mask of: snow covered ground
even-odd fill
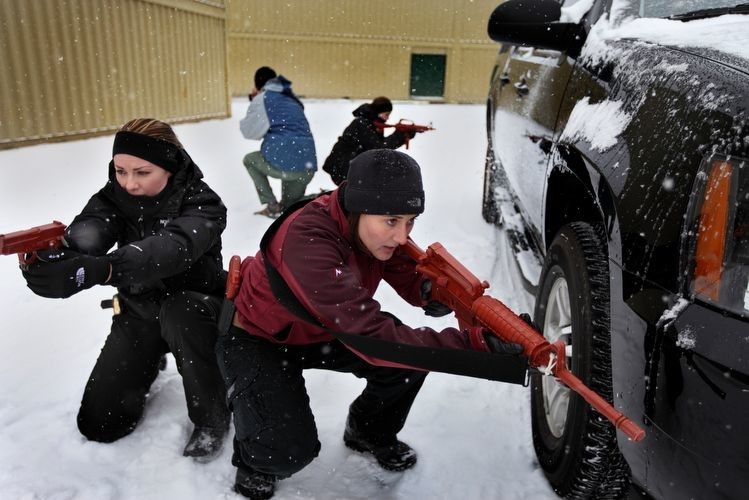
[[[76,429],[75,419],[83,387],[108,331],[111,312],[99,309],[99,301],[112,295],[110,287],[96,287],[63,301],[38,298],[26,288],[14,256],[0,258],[0,494],[1,499],[239,499],[231,490],[235,471],[230,462],[230,440],[217,460],[202,466],[180,455],[190,431],[181,382],[172,358],[153,386],[143,421],[131,435],[111,445],[86,442]],[[305,374],[322,444],[321,455],[303,471],[278,484],[276,499],[556,499],[541,473],[532,450],[527,388],[434,373],[428,377],[400,437],[419,451],[417,467],[404,473],[384,473],[372,460],[345,448],[341,438],[348,405],[364,386],[352,375],[313,370]],[[397,103],[390,121],[407,118],[419,123],[432,123],[437,130],[416,136],[408,151],[422,166],[426,195],[426,213],[419,217],[412,237],[423,247],[438,240],[481,279],[491,282],[489,292],[518,312],[530,310],[531,298],[522,290],[514,263],[506,257],[504,234],[481,219],[481,191],[486,144],[483,106]],[[112,136],[0,152],[0,234],[58,220],[68,224],[92,194],[104,184],[111,150]],[[237,127],[248,102],[234,100],[232,118],[177,126],[177,134],[229,209],[228,227],[224,234],[224,256],[254,254],[269,219],[252,214],[261,207],[241,160],[244,154],[259,148],[259,142],[243,140]],[[361,100],[305,101],[321,164]],[[430,319],[401,301],[385,284],[377,294],[385,308],[411,325],[448,326],[453,318]],[[327,174],[319,171],[307,192],[334,187]]]

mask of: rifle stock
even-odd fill
[[[489,286],[486,281],[481,281],[452,256],[440,243],[434,243],[424,251],[410,239],[403,247],[407,254],[417,262],[417,270],[432,280],[432,298],[450,307],[455,313],[461,329],[473,326],[483,327],[504,341],[520,344],[531,367],[546,369],[550,368],[551,374],[583,398],[614,425],[634,441],[641,441],[645,436],[644,430],[588,387],[566,367],[565,343],[561,341],[552,344],[500,301],[483,293]]]
[[[19,263],[23,268],[36,261],[36,252],[40,250],[59,248],[63,243],[63,237],[66,226],[62,223],[58,221],[53,221],[52,223],[46,224],[28,229],[0,235],[0,254],[5,255],[18,254]]]

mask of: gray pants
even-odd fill
[[[245,155],[243,162],[255,185],[261,204],[278,203],[269,182],[268,177],[282,179],[282,187],[281,206],[286,208],[304,196],[306,187],[312,179],[315,172],[311,170],[289,172],[280,170],[269,164],[259,150]]]

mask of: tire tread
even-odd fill
[[[577,450],[579,457],[569,476],[558,482],[546,468],[543,459],[544,447],[537,435],[537,429],[534,421],[534,445],[545,472],[557,494],[570,499],[619,499],[625,495],[629,485],[629,469],[617,445],[617,437],[615,427],[594,409],[586,404],[585,426],[581,444]],[[584,222],[574,222],[567,225],[558,235],[566,236],[565,232],[571,233],[581,251],[591,295],[596,300],[591,300],[591,322],[592,328],[591,351],[595,360],[591,365],[590,379],[587,385],[609,402],[613,401],[611,370],[608,260],[600,235],[600,229]],[[550,264],[548,258],[541,275],[546,276]]]

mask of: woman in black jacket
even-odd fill
[[[23,273],[29,287],[37,295],[53,298],[65,298],[95,285],[111,285],[117,287],[116,304],[111,330],[85,388],[77,420],[81,433],[92,441],[112,442],[132,432],[143,415],[147,395],[165,353],[172,352],[183,380],[189,418],[194,424],[194,430],[183,452],[199,461],[207,461],[219,452],[231,418],[225,403],[225,389],[212,351],[217,337],[216,319],[225,283],[221,252],[221,235],[226,225],[226,209],[219,196],[203,182],[201,172],[184,149],[169,125],[158,120],[142,118],[127,122],[115,135],[108,183],[95,194],[66,230],[64,247],[40,253],[38,259]],[[116,243],[117,250],[109,252]]]
[[[356,117],[348,126],[333,147],[322,168],[329,174],[336,185],[340,185],[347,177],[350,161],[363,152],[375,149],[396,149],[405,144],[407,140],[413,138],[416,132],[408,133],[396,130],[388,136],[384,136],[383,127],[392,110],[392,102],[386,97],[376,97],[371,103],[364,103],[351,113]]]

